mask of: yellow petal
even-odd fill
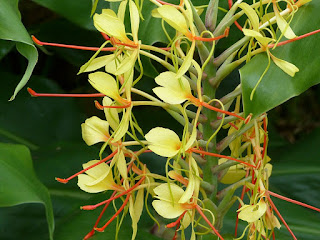
[[[110,60],[105,66],[105,71],[114,75],[117,75],[115,74],[117,70],[117,69],[121,63],[123,61],[124,57],[121,53],[120,55],[111,54],[111,56],[113,56],[112,60],[110,56]]]
[[[118,39],[123,42],[130,42],[131,40],[127,38],[124,24],[123,23],[116,15],[113,11],[109,9],[105,9],[102,13],[103,14],[95,14],[93,18],[95,27],[101,32],[103,32],[112,37],[114,37]]]
[[[135,3],[131,0],[129,2],[130,19],[131,23],[131,29],[133,37],[134,42],[137,43],[138,41],[138,34],[140,19],[139,12]]]
[[[262,200],[260,200],[258,204],[254,205],[245,205],[241,207],[238,211],[239,211],[239,216],[238,214],[239,219],[241,219],[250,223],[256,221],[265,214],[267,208],[267,204]]]
[[[179,32],[180,32],[186,35],[187,33],[188,35],[188,26],[185,18],[182,13],[175,8],[175,7],[167,5],[164,5],[158,8],[158,12],[163,19],[171,26]]]
[[[90,181],[95,180],[93,178],[85,174],[81,174],[79,175],[78,176],[78,182],[77,184],[80,188],[81,189],[86,192],[92,193],[96,193],[108,190],[110,190],[110,185],[103,181],[102,181],[97,184],[92,186],[88,186],[87,183],[92,182]]]
[[[113,108],[104,108],[104,111],[107,121],[110,125],[113,130],[117,129],[117,128],[119,125],[119,121],[118,110]],[[110,98],[106,97],[104,97],[103,100],[103,105],[106,106],[110,106],[114,103],[113,102]]]
[[[88,64],[87,63],[82,66],[81,67],[79,72],[91,72],[103,67],[104,66],[110,62],[114,57],[114,54],[111,54],[109,55],[98,57],[94,59]]]
[[[263,46],[267,46],[270,42],[275,41],[274,39],[266,37],[264,37],[261,33],[254,30],[246,29],[242,29],[244,34],[244,35],[256,38],[258,42],[259,41],[262,45]]]
[[[122,22],[124,22],[125,14],[126,13],[127,1],[122,1],[119,6],[117,16]]]
[[[257,14],[253,8],[249,5],[246,3],[242,2],[242,3],[238,5],[245,13],[247,15],[254,30],[257,31],[259,30],[259,18]]]
[[[286,21],[280,14],[278,10],[274,10],[275,13],[277,24],[280,30],[287,39],[292,39],[296,37],[295,33],[293,31],[289,25]]]
[[[85,123],[81,124],[82,132],[82,136],[87,145],[91,146],[92,145],[99,142],[107,142],[110,136],[109,133],[109,125],[107,121],[102,120],[95,116],[93,116],[85,121]]]
[[[193,59],[193,55],[195,50],[195,41],[193,41],[191,46],[186,57],[184,59],[183,63],[180,67],[177,73],[176,78],[179,78],[183,76],[188,70],[191,64]]]
[[[177,203],[179,199],[180,199],[184,192],[184,190],[176,184],[170,183],[170,189],[168,183],[164,183],[162,184],[161,184],[155,188],[153,190],[156,195],[157,195],[156,197],[163,201],[165,201],[173,203]]]
[[[163,87],[158,87],[153,89],[153,90],[158,97],[165,102],[172,104],[179,104],[187,100],[188,96],[192,95],[191,94],[191,91],[189,83],[186,78],[182,77],[180,79],[176,78],[176,74],[172,72],[168,71],[162,73],[158,76],[155,79],[156,83]]]
[[[115,71],[115,75],[119,75],[124,73],[132,69],[133,68],[138,56],[139,51],[140,50],[136,49],[130,53],[130,55],[125,57],[117,67],[117,70]],[[129,55],[129,52],[128,53]]]
[[[97,184],[103,181],[104,182],[109,185],[113,184],[113,176],[110,168],[106,163],[102,163],[90,169],[85,172],[86,174],[94,179],[94,181],[86,183],[87,186],[92,186]],[[98,160],[92,160],[87,163],[83,164],[83,169],[90,167],[90,166],[99,162]]]
[[[172,157],[176,155],[179,151],[181,146],[181,143],[179,138],[177,134],[173,131],[172,130],[160,127],[158,127],[151,129],[145,136],[146,139],[149,143],[149,149],[161,156],[168,157]]]
[[[116,100],[120,98],[121,98],[118,92],[118,87],[116,82],[114,78],[110,75],[106,73],[102,72],[97,72],[89,74],[89,83],[98,91]]]
[[[125,113],[124,114],[120,123],[113,138],[112,142],[116,142],[120,140],[126,133],[128,129],[131,116],[131,109],[132,107],[128,108],[127,108]]]
[[[119,171],[119,172],[123,179],[126,179],[127,177],[127,169],[125,157],[122,151],[120,151],[117,155],[118,159],[117,160],[117,167]]]
[[[229,167],[229,168],[227,172],[220,181],[221,183],[226,184],[231,184],[237,182],[243,178],[246,174],[246,172],[240,164]],[[220,159],[219,160],[219,164],[221,164],[227,161],[228,161],[228,159],[222,158]]]
[[[276,56],[270,55],[274,63],[286,73],[292,77],[294,77],[296,72],[299,72],[299,68],[298,68],[293,64],[281,59],[274,57]]]
[[[168,219],[172,219],[177,217],[181,215],[184,211],[184,208],[182,208],[181,204],[177,204],[177,202],[174,206],[171,202],[169,202],[158,200],[154,200],[152,203],[153,206],[157,213],[161,216]]]

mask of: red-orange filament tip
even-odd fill
[[[64,184],[68,183],[68,181],[69,180],[60,178],[56,178],[54,179],[61,183],[65,183]]]

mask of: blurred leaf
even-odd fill
[[[19,138],[40,146],[47,145],[53,142],[64,140],[77,140],[81,139],[81,130],[80,125],[85,118],[85,116],[79,112],[74,99],[68,98],[34,98],[29,95],[27,91],[22,91],[15,101],[11,102],[6,101],[9,89],[17,80],[17,76],[10,74],[0,72],[0,79],[11,79],[11,84],[2,85],[0,92],[0,106],[1,110],[0,115],[0,123],[1,129]],[[46,78],[34,76],[30,85],[35,91],[44,92],[50,92],[54,93],[61,92],[61,89],[54,83]],[[0,132],[0,140],[26,144],[25,142],[17,142],[16,139]]]
[[[6,56],[12,49],[14,47],[14,43],[10,41],[2,40],[0,38],[0,60]]]
[[[42,6],[47,8],[55,12],[64,17],[70,21],[82,27],[87,29],[94,30],[93,22],[91,17],[92,1],[88,0],[79,0],[75,1],[71,0],[32,0]],[[104,7],[105,9],[108,5],[108,3],[104,1],[99,1],[98,9],[97,11]]]
[[[320,54],[320,46],[318,43],[320,39],[320,33],[277,48],[273,51],[271,50],[272,54],[279,58],[294,64],[300,69],[300,72],[296,73],[295,77],[291,77],[284,72],[272,62],[270,68],[257,88],[252,101],[250,101],[250,95],[254,87],[268,64],[268,59],[265,53],[260,54],[254,58],[240,70],[243,94],[244,102],[244,109],[247,116],[250,113],[258,115],[271,109],[277,106],[291,98],[300,94],[305,91],[310,87],[320,82],[319,74]],[[301,35],[318,29],[320,24],[320,19],[318,16],[320,9],[320,1],[312,1],[305,6],[301,7],[294,17],[290,25],[297,35]]]
[[[24,75],[15,89],[14,93],[10,99],[13,100],[18,92],[23,88],[28,81],[32,73],[36,63],[38,59],[38,53],[27,31],[24,27],[20,19],[20,15],[18,9],[18,0],[2,0],[0,3],[0,39],[8,40],[16,42],[16,47],[20,54],[24,56],[28,61],[28,65]]]
[[[24,203],[41,203],[45,206],[48,225],[49,229],[50,239],[52,239],[54,224],[53,214],[51,202],[49,194],[47,190],[38,179],[35,174],[33,169],[32,162],[29,150],[24,145],[17,145],[0,143],[0,179],[1,183],[0,194],[0,207],[12,206]]]

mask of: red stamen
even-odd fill
[[[199,150],[194,148],[193,148],[188,149],[192,152],[197,152],[195,153],[203,154],[207,155],[221,158],[225,158],[231,160],[241,163],[253,168],[257,168],[256,167],[246,162],[227,156],[215,153],[212,153]]]
[[[81,209],[84,210],[93,210],[102,205],[108,202],[110,202],[128,193],[129,193],[137,187],[142,183],[143,180],[144,182],[145,176],[143,176],[134,186],[130,188],[116,196],[110,198],[106,200],[95,205],[90,205],[82,206]]]
[[[102,32],[100,32],[104,39],[108,41],[109,39],[110,41],[110,37],[106,34]]]
[[[239,128],[234,124],[230,122],[229,124],[228,122],[229,125],[233,127],[237,130],[239,130]],[[223,118],[221,117],[217,117],[217,119],[221,120]]]
[[[105,96],[105,95],[101,93],[87,94],[63,94],[45,93],[38,93],[33,90],[34,89],[28,88],[27,89],[27,90],[31,96],[36,97],[101,97]]]
[[[234,22],[237,27],[241,32],[242,30],[242,26],[241,28],[240,24],[236,21]],[[231,8],[233,4],[233,0],[228,0],[229,9],[231,9]]]
[[[84,240],[86,240],[93,236],[95,232],[95,229],[100,221],[104,213],[110,204],[112,202],[107,202],[104,207],[96,221],[93,228],[84,238]],[[111,196],[112,197],[114,197],[117,192],[115,191],[114,191]]]
[[[101,51],[114,51],[118,48],[115,47],[111,47],[103,48],[102,49],[95,47],[91,47],[81,46],[73,45],[61,44],[55,43],[43,42],[39,40],[34,36],[32,34],[32,39],[37,45],[44,46],[50,46],[66,48],[77,49],[81,50],[98,51],[100,49],[100,52]]]
[[[277,46],[281,46],[295,41],[305,38],[320,32],[320,29],[313,31],[297,37],[292,39],[286,40],[278,43]],[[272,48],[276,45],[274,44],[269,44],[268,47],[270,48]]]
[[[122,108],[120,109],[125,108],[127,108],[131,106],[131,102],[128,103],[128,104],[121,106],[105,106],[101,105],[98,101],[94,101],[95,105],[97,109],[102,110],[105,108]]]
[[[117,148],[114,152],[105,158],[94,164],[82,170],[66,179],[56,178],[56,180],[62,183],[66,183],[75,177],[79,175],[96,166],[108,160],[114,156],[118,151],[118,150]]]
[[[209,38],[205,38],[198,36],[194,36],[195,41],[196,40],[208,42],[217,40],[221,39],[225,37],[228,37],[229,33],[229,28],[226,28],[225,32],[223,32],[225,33],[217,37]]]
[[[184,216],[186,214],[187,210],[183,212],[176,221],[166,225],[167,228],[171,228],[177,226],[177,224],[180,224],[180,222]]]
[[[203,218],[208,224],[218,237],[222,240],[224,240],[223,238],[219,233],[214,227],[212,224],[205,215],[202,211],[200,207],[197,205],[195,207],[196,209]]]
[[[168,5],[176,7],[180,6],[178,5],[173,4],[160,0],[155,0],[158,2],[163,5]],[[181,2],[180,3],[181,5]]]
[[[266,193],[267,200],[268,198],[269,203],[278,216],[285,226],[293,238],[294,240],[298,240],[297,239],[286,222],[283,217],[282,217],[280,213],[273,202],[272,201],[269,195],[267,194]]]
[[[286,201],[302,206],[316,211],[320,212],[320,209],[307,204],[303,203],[299,201],[288,198],[278,194],[270,191],[268,189],[267,191],[268,193],[273,196]]]
[[[222,113],[229,115],[234,116],[242,120],[246,120],[244,118],[240,116],[235,113],[223,110],[220,109],[212,106],[205,102],[200,102],[201,105],[211,110]]]
[[[110,219],[103,227],[99,228],[95,228],[96,231],[103,232],[106,227],[119,215],[124,208],[128,202],[130,197],[130,194],[128,194],[125,200],[122,205],[118,210]]]

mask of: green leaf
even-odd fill
[[[14,43],[10,41],[2,40],[0,38],[0,60],[6,56],[12,49],[14,47]]]
[[[45,206],[48,225],[49,229],[50,239],[53,239],[52,236],[54,228],[54,222],[52,206],[49,194],[47,190],[38,179],[35,174],[33,169],[31,157],[29,150],[24,145],[17,145],[0,143],[0,180],[1,184],[0,193],[0,207],[12,206],[24,203],[41,203]]]
[[[36,63],[38,59],[38,53],[27,31],[24,27],[20,19],[20,15],[18,9],[18,0],[2,0],[0,3],[0,39],[8,40],[16,42],[16,47],[20,54],[24,56],[28,61],[28,65],[24,75],[17,86],[12,97],[9,100],[13,100],[17,94],[25,85],[28,81],[31,75]]]
[[[297,66],[301,70],[292,78],[272,62],[269,69],[254,93],[252,101],[250,99],[250,95],[260,77],[268,65],[268,58],[266,54],[260,54],[254,58],[240,70],[243,94],[244,108],[246,115],[252,113],[256,116],[277,106],[291,98],[300,94],[305,91],[310,87],[320,82],[319,74],[320,54],[320,46],[318,43],[320,40],[320,33],[283,46],[276,47],[275,51],[271,50],[272,54],[279,58],[289,62]],[[318,16],[320,9],[320,1],[311,1],[308,5],[301,7],[294,17],[291,26],[296,34],[301,35],[318,29],[320,24],[320,19]]]
[[[75,1],[69,0],[68,1],[64,0],[32,0],[42,6],[47,8],[55,12],[64,17],[75,24],[87,29],[94,30],[93,22],[91,17],[92,1],[88,0],[79,0]],[[107,7],[108,3],[104,1],[99,1],[97,8],[99,12],[102,7]]]

